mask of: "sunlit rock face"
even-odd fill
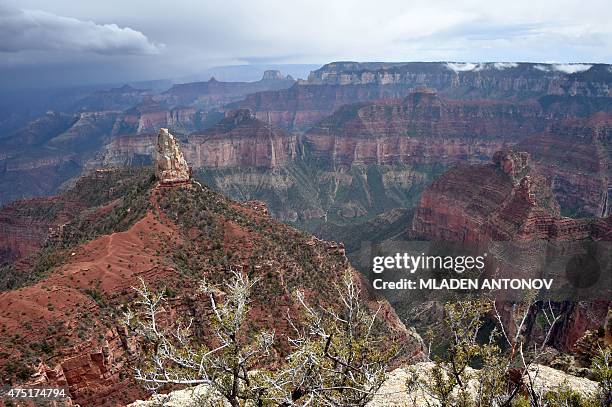
[[[190,169],[186,161],[174,136],[165,128],[161,128],[158,135],[157,144],[156,169],[156,175],[161,183],[172,183],[189,181],[190,175]]]

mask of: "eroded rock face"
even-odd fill
[[[260,118],[268,114],[276,125],[289,128],[306,129],[344,104],[390,98],[403,98],[416,88],[429,87],[437,89],[440,93],[452,98],[482,100],[480,99],[520,100],[545,97],[558,101],[563,98],[569,98],[572,112],[588,115],[601,109],[592,105],[592,99],[610,99],[611,72],[608,65],[583,66],[586,70],[572,74],[563,71],[564,67],[545,64],[461,64],[439,63],[374,63],[334,62],[326,65],[311,73],[307,81],[300,81],[290,88],[273,91],[258,92],[247,96],[244,101],[236,102],[233,107],[249,107]],[[567,110],[568,106],[551,106],[555,109]]]
[[[182,153],[178,143],[172,134],[169,133],[168,129],[161,128],[157,140],[156,171],[156,176],[162,184],[167,183],[171,183],[184,182],[189,180],[191,173],[190,169]]]
[[[546,180],[529,165],[529,155],[510,151],[500,151],[494,155],[494,163],[483,165],[459,165],[445,173],[433,182],[423,193],[412,222],[412,231],[419,239],[474,243],[483,243],[495,248],[495,242],[506,242],[519,245],[528,242],[535,244],[542,242],[570,247],[567,243],[586,241],[609,241],[612,233],[612,224],[610,218],[591,218],[575,219],[561,216],[559,207]],[[560,310],[564,315],[551,342],[558,348],[565,351],[572,351],[576,342],[590,330],[596,330],[603,324],[610,305],[608,301],[589,301],[583,304],[567,301],[569,305],[559,304]],[[498,257],[502,269],[510,271],[515,275],[540,262],[537,251],[524,250],[519,257],[508,258]],[[566,269],[554,270],[561,272]]]
[[[545,131],[528,137],[520,143],[519,148],[530,153],[534,167],[551,181],[553,192],[567,215],[608,217],[610,207],[608,194],[610,159],[610,154],[607,146],[612,136],[612,114],[602,112],[585,119],[568,119],[556,122]]]
[[[183,154],[194,170],[206,169],[246,168],[251,167],[272,169],[288,164],[297,157],[300,142],[295,134],[289,134],[278,128],[257,119],[247,109],[227,112],[226,117],[210,129],[190,134],[182,145]],[[146,163],[149,159],[154,160],[156,155],[154,136],[149,134],[137,134],[117,138],[107,145],[96,158],[87,164],[91,167],[110,167]]]
[[[450,164],[458,161],[481,160],[529,135],[543,131],[551,121],[535,102],[513,103],[498,101],[463,101],[441,98],[432,90],[423,89],[411,93],[402,100],[389,100],[372,103],[347,105],[337,110],[334,114],[323,120],[305,134],[305,141],[312,147],[314,155],[331,160],[336,164],[346,165],[359,164]]]
[[[516,152],[509,150],[504,151],[499,151],[494,154],[493,159],[494,164],[513,179],[516,182],[520,180],[529,172],[529,168],[528,164],[529,156],[526,152]]]
[[[227,113],[225,118],[213,127],[207,130],[190,135],[185,146],[185,153],[194,167],[214,169],[255,167],[272,169],[287,164],[297,156],[298,140],[294,134],[288,134],[282,130],[264,121],[259,120],[247,109],[239,109]]]
[[[605,219],[573,219],[560,216],[559,207],[545,178],[529,167],[528,154],[505,151],[494,154],[494,164],[482,165],[459,165],[445,173],[438,179],[423,193],[413,221],[413,228],[416,234],[427,239],[441,239],[451,241],[529,241],[537,239],[549,239],[558,241],[590,239],[605,240],[609,233],[609,221]]]

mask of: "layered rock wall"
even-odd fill
[[[475,102],[440,99],[434,91],[423,90],[412,93],[402,101],[345,106],[307,132],[304,138],[317,156],[331,160],[338,164],[386,164],[403,163],[417,164],[432,163],[449,164],[457,161],[476,160],[492,156],[494,152],[528,135],[544,130],[549,120],[537,105],[532,103],[512,104],[505,102]]]
[[[251,108],[259,118],[269,115],[275,124],[283,128],[307,129],[342,105],[363,101],[404,97],[417,88],[426,87],[433,88],[445,96],[462,99],[488,99],[515,100],[541,97],[545,96],[599,99],[611,98],[612,72],[609,65],[586,65],[512,64],[404,63],[368,63],[338,62],[326,65],[311,73],[307,81],[301,81],[289,89],[254,93],[231,107]],[[584,114],[590,114],[599,109],[592,105]],[[572,112],[585,110],[574,106]],[[582,100],[580,104],[589,105],[589,100]],[[571,103],[577,100],[573,99],[563,103]]]

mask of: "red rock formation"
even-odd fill
[[[573,243],[582,254],[582,247],[575,242],[588,241],[609,241],[612,236],[612,218],[574,219],[560,216],[559,206],[554,199],[545,179],[530,167],[528,154],[503,151],[494,155],[493,164],[479,165],[459,165],[439,177],[423,193],[412,222],[411,233],[416,237],[428,240],[480,243],[507,242],[527,248],[512,258],[499,257],[499,269],[514,277],[521,277],[523,272],[538,264],[540,251],[529,251],[529,245],[521,246],[520,242],[556,242],[571,251],[572,247],[562,244]],[[609,301],[590,302],[584,303],[567,301],[559,306],[564,316],[561,323],[556,327],[552,342],[562,350],[571,350],[575,343],[589,330],[597,329],[603,322],[610,305]],[[568,271],[564,263],[559,269],[550,270],[556,273]]]
[[[243,107],[252,109],[258,118],[270,117],[273,123],[281,127],[305,130],[343,105],[357,102],[387,98],[403,98],[416,88],[425,87],[434,88],[443,95],[461,99],[490,99],[517,100],[551,95],[593,98],[610,97],[609,85],[611,73],[608,65],[585,66],[586,71],[573,74],[564,72],[562,67],[544,64],[467,64],[435,63],[371,63],[338,62],[328,64],[311,73],[307,81],[302,81],[290,88],[277,91],[260,92],[247,96],[246,101],[234,103],[230,108]],[[570,111],[588,115],[598,110],[596,105],[584,111],[573,106]],[[561,112],[565,112],[568,106],[561,106]],[[572,104],[576,99],[564,101]],[[558,111],[558,105],[551,108]]]
[[[553,240],[566,240],[601,239],[609,234],[610,219],[573,219],[560,216],[559,207],[552,194],[545,179],[536,172],[530,170],[526,153],[499,152],[494,155],[494,164],[482,165],[458,165],[437,179],[424,192],[415,213],[412,227],[417,235],[433,240],[437,239],[453,241],[515,241],[520,240],[527,241],[540,239]]]
[[[552,189],[563,208],[567,208],[567,212],[578,215],[597,216],[605,216],[609,215],[608,191],[610,180],[610,152],[607,146],[612,136],[612,114],[603,112],[586,119],[568,119],[553,124],[544,132],[529,137],[522,141],[518,147],[527,151],[531,154],[534,167],[550,180]]]
[[[338,164],[383,164],[406,163],[413,164],[436,163],[447,164],[459,161],[490,157],[493,153],[506,145],[545,128],[547,119],[537,104],[484,101],[461,101],[440,99],[432,90],[420,90],[399,101],[390,101],[366,104],[349,105],[341,108],[331,116],[323,120],[305,134],[305,141],[309,143],[317,156],[327,158]]]
[[[248,110],[229,111],[225,119],[209,130],[189,135],[184,147],[188,161],[196,168],[260,167],[273,168],[286,164],[295,158],[297,154],[297,139],[295,135],[290,135],[271,125],[256,119]]]

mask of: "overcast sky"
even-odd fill
[[[195,74],[211,66],[242,64],[311,63],[321,64],[335,60],[420,61],[467,61],[612,62],[612,14],[609,0],[378,0],[374,1],[326,0],[243,0],[208,1],[204,0],[52,0],[0,0],[0,86],[70,83],[93,83],[180,77]]]

